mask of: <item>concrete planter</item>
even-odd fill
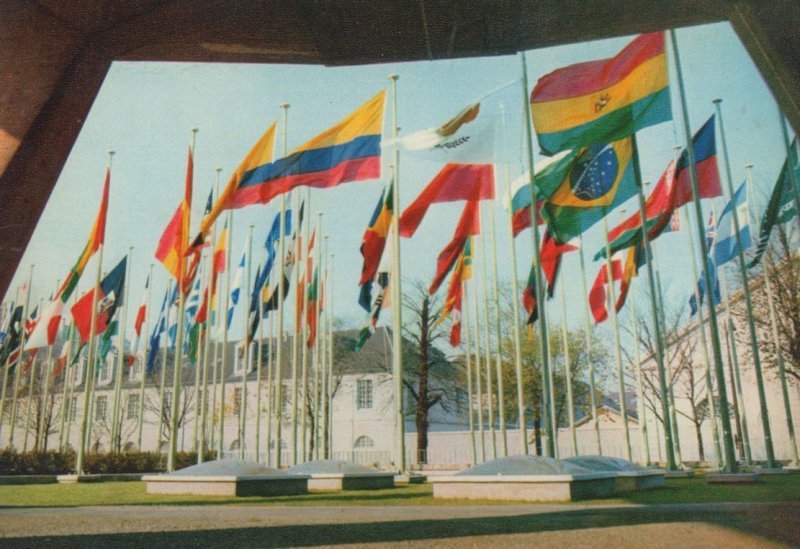
[[[333,473],[331,474],[311,474],[308,480],[308,489],[312,492],[327,492],[347,490],[364,490],[394,488],[394,473]]]
[[[615,488],[617,492],[646,490],[650,489],[661,488],[665,486],[665,472],[657,470],[645,470],[643,471],[621,471],[616,473],[617,476],[615,484]]]
[[[615,493],[616,473],[591,473],[589,474],[531,475],[515,475],[457,476],[429,478],[429,482],[433,485],[434,498],[457,499],[476,499],[557,502],[609,497]]]
[[[147,483],[146,490],[148,494],[172,494],[234,496],[238,497],[257,496],[279,496],[307,494],[309,475],[270,475],[248,476],[181,476],[159,475],[146,475],[141,479]]]

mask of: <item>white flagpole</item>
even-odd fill
[[[571,446],[573,456],[578,456],[577,436],[575,426],[574,399],[573,395],[572,378],[567,321],[567,313],[565,293],[565,282],[563,279],[560,284],[560,297],[562,313],[562,335],[564,350],[563,350],[565,369],[565,375],[567,394],[568,416]]]
[[[292,402],[290,421],[291,432],[290,443],[291,447],[290,462],[292,466],[298,465],[298,453],[297,449],[298,435],[298,427],[297,423],[298,407],[298,336],[297,321],[302,311],[295,310],[294,321],[292,325],[292,351],[291,366],[292,388],[291,392]],[[295,250],[290,250],[294,264],[293,273],[293,279],[295,292],[300,292],[299,279],[300,261],[303,251],[299,249],[302,245],[301,239],[296,237],[300,235],[299,201],[299,191],[293,194],[293,207],[295,218],[294,238],[291,244]],[[295,306],[297,301],[295,298]]]
[[[392,336],[395,427],[395,444],[396,448],[395,467],[401,473],[406,473],[405,438],[405,418],[403,408],[403,382],[404,372],[402,356],[402,302],[401,279],[401,256],[399,230],[400,205],[399,152],[397,142],[399,130],[397,122],[397,91],[396,86],[399,76],[392,73],[389,77],[392,91],[392,136],[395,142],[393,151],[394,181],[393,210],[392,225],[394,230],[391,234],[393,239],[392,275],[393,331]]]
[[[267,393],[268,397],[266,435],[266,446],[267,465],[271,467],[274,462],[272,456],[272,430],[274,419],[274,406],[275,402],[274,391],[274,363],[273,359],[274,341],[274,315],[269,314],[268,323],[267,354]]]
[[[462,303],[462,321],[465,334],[465,348],[466,376],[468,396],[468,420],[470,436],[471,454],[472,459],[471,464],[473,465],[477,464],[477,452],[474,425],[473,402],[473,393],[471,349],[470,324],[468,300],[468,294],[466,285],[466,281],[461,281],[463,298]]]
[[[638,411],[642,449],[641,461],[643,465],[648,466],[651,462],[648,431],[647,424],[647,416],[641,370],[641,363],[642,365],[640,350],[638,324],[638,319],[636,314],[635,299],[634,293],[631,291],[627,299],[630,304],[631,320],[633,335],[635,363],[634,365],[636,384]]]
[[[249,372],[250,362],[249,317],[251,293],[252,238],[254,225],[250,224],[248,228],[247,245],[247,255],[245,271],[244,304],[244,330],[243,334],[241,395],[239,409],[239,432],[238,436],[239,448],[239,459],[244,461],[245,457],[246,423],[248,394],[247,381],[247,377]]]
[[[282,412],[283,360],[283,319],[284,307],[283,300],[285,284],[283,271],[286,253],[285,247],[286,243],[286,193],[280,196],[280,213],[279,257],[278,300],[277,318],[276,365],[276,386],[275,390],[277,423],[275,429],[276,467],[281,468],[281,448]],[[284,102],[279,106],[283,111],[283,157],[287,155],[287,128],[289,103]]]
[[[320,328],[321,324],[320,319],[321,274],[323,265],[323,256],[322,216],[322,212],[318,212],[317,235],[319,242],[316,246],[314,251],[315,261],[315,268],[317,275],[316,297],[315,308],[315,323],[316,321],[314,348],[314,417],[312,438],[314,442],[314,453],[315,459],[321,459],[320,448],[320,440],[319,436],[321,412],[321,404],[322,394],[320,390],[320,371],[323,362],[320,353],[321,348],[320,337]]]
[[[163,441],[163,425],[165,417],[165,407],[166,367],[168,360],[169,339],[170,317],[172,305],[168,300],[166,307],[165,328],[165,343],[162,355],[162,359],[159,392],[159,413],[158,436],[158,444],[156,451],[160,453]],[[172,280],[169,278],[167,290],[167,299],[170,299],[172,292]]]
[[[46,368],[43,372],[44,376],[41,400],[41,406],[38,425],[38,435],[36,445],[36,449],[40,451],[44,450],[48,437],[47,431],[49,422],[45,420],[47,413],[47,407],[48,395],[50,391],[50,384],[53,368],[53,364],[52,360],[54,343],[48,346],[48,352],[46,360]],[[57,292],[60,285],[60,280],[57,280],[54,296],[58,298]],[[50,410],[52,413],[52,405]]]
[[[146,310],[144,333],[145,346],[143,355],[144,359],[141,363],[141,375],[139,397],[139,403],[137,415],[137,451],[142,451],[143,416],[144,412],[145,383],[147,374],[147,359],[149,351],[150,340],[149,336],[150,322],[149,322],[151,302],[151,296],[150,287],[148,287],[148,294],[145,312]],[[148,279],[151,285],[153,282],[153,266],[152,262],[149,267],[149,272]],[[69,360],[69,356],[66,358]]]
[[[202,366],[205,354],[204,351],[206,337],[204,331],[200,326],[196,326],[198,333],[195,354],[194,368],[195,372],[194,389],[195,389],[194,400],[194,412],[193,425],[194,429],[193,436],[193,449],[200,454],[199,450],[199,436],[201,408],[201,378]],[[203,254],[200,260],[201,265],[207,264],[207,257]],[[202,305],[202,292],[198,292],[198,297],[199,301],[198,308]],[[202,287],[202,282],[198,286],[199,291]]]
[[[26,405],[25,428],[24,433],[23,452],[27,452],[27,448],[31,426],[31,415],[36,369],[37,361],[35,356],[31,362],[28,390],[28,396]],[[39,310],[44,311],[45,302],[42,297],[39,304]],[[21,347],[20,356],[20,364],[22,364],[22,349]]]
[[[230,304],[231,278],[231,243],[233,228],[233,222],[232,211],[228,211],[228,226],[226,252],[226,285],[224,297],[224,307],[221,313],[220,318],[223,328],[223,341],[221,353],[220,380],[220,384],[219,431],[217,443],[218,453],[217,459],[223,459],[225,448],[224,439],[226,408],[225,410],[226,392],[227,362],[228,354],[228,324],[227,317]]]
[[[492,379],[491,356],[491,344],[489,334],[489,320],[488,313],[489,303],[487,273],[489,267],[485,239],[480,236],[475,237],[480,239],[482,256],[481,257],[481,284],[483,306],[482,310],[483,316],[484,353],[484,361],[486,381],[487,407],[488,406],[491,441],[492,459],[498,458],[497,448],[496,431],[494,409],[494,393]]]
[[[596,391],[595,374],[595,370],[592,353],[593,333],[590,315],[587,286],[582,233],[579,237],[579,246],[581,277],[581,284],[584,307],[584,317],[586,344],[586,359],[589,364],[589,380],[590,400],[593,428],[595,432],[596,444],[596,450],[598,455],[603,455],[602,444],[599,423]]]
[[[334,391],[333,386],[333,371],[334,367],[333,358],[333,351],[334,335],[333,322],[334,300],[335,296],[333,276],[334,268],[334,254],[330,254],[329,283],[329,297],[327,311],[327,338],[328,343],[327,396],[327,420],[326,424],[327,428],[327,446],[328,450],[327,455],[328,459],[332,459],[333,455],[333,395]]]
[[[24,353],[24,346],[27,334],[25,324],[27,320],[32,283],[32,276],[34,264],[31,264],[25,300],[23,307],[22,318],[20,322],[20,340],[19,351],[14,376],[10,422],[10,431],[8,448],[15,448],[14,443],[16,425],[17,403],[17,398],[19,391],[19,379],[24,373],[22,369]]]
[[[167,471],[172,473],[175,469],[175,463],[177,450],[178,432],[178,421],[179,415],[178,410],[180,403],[181,373],[182,367],[184,318],[185,314],[185,294],[183,286],[183,280],[178,280],[178,314],[173,379],[170,425],[170,442],[167,460]],[[191,153],[193,158],[197,128],[191,128]],[[179,258],[184,266],[180,271],[182,278],[184,275],[186,258]],[[188,212],[184,212],[187,216],[192,204],[189,204]]]
[[[123,367],[125,363],[124,353],[125,345],[125,336],[127,324],[127,317],[129,293],[131,278],[132,252],[133,248],[131,245],[128,249],[128,254],[126,266],[126,275],[124,295],[122,306],[122,317],[118,332],[118,346],[117,369],[115,378],[113,415],[112,420],[112,429],[109,453],[119,453],[121,450],[121,419],[120,415],[121,409],[121,392],[123,372]]]
[[[475,382],[477,401],[478,430],[481,455],[481,462],[486,462],[486,448],[483,421],[483,399],[481,377],[481,363],[480,348],[479,327],[477,279],[473,275],[473,284],[471,284],[473,291],[473,299],[472,299],[474,323],[473,328],[475,355]],[[473,272],[476,267],[475,255],[477,251],[476,247],[473,251]],[[468,294],[468,286],[464,291]]]
[[[494,201],[490,201],[488,206],[489,212],[490,238],[490,243],[492,270],[492,275],[491,280],[492,284],[493,308],[494,316],[496,345],[495,350],[496,355],[495,360],[495,364],[497,383],[498,407],[498,414],[500,426],[502,458],[508,455],[508,444],[506,428],[505,407],[505,395],[502,371],[502,348],[500,318],[500,304],[498,286],[497,246],[496,242],[495,223]]]
[[[304,304],[303,311],[300,312],[302,324],[302,337],[301,341],[302,349],[302,393],[300,411],[302,415],[301,426],[301,461],[304,462],[308,459],[307,444],[308,440],[307,426],[308,416],[308,373],[309,351],[307,343],[308,335],[308,319],[306,313],[308,305],[307,301],[307,289],[311,282],[312,273],[307,270],[308,261],[310,230],[310,219],[304,226],[305,237],[303,245],[305,249],[303,251],[304,285],[303,291],[306,291],[303,302]],[[310,188],[306,187],[306,206],[310,214],[311,209]],[[301,291],[298,286],[297,291]]]
[[[614,283],[611,251],[607,215],[603,219],[605,235],[607,280],[609,303],[608,312],[611,318],[614,337],[614,342],[615,360],[617,368],[617,376],[619,396],[620,411],[622,416],[623,430],[625,438],[626,460],[633,461],[628,421],[625,382],[624,384],[624,373],[621,354],[621,347],[619,329],[616,308],[617,298]]]
[[[256,463],[260,463],[261,436],[262,397],[263,399],[262,386],[263,345],[264,333],[264,319],[260,318],[258,324],[258,336],[256,366],[257,371],[256,378],[257,390],[255,412],[255,459]],[[259,312],[259,316],[264,313],[260,297],[260,290],[257,294]]]

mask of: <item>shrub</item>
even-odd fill
[[[70,450],[64,452],[58,451],[17,453],[13,450],[0,450],[0,475],[68,474],[75,471],[76,455],[74,451]],[[119,454],[97,453],[89,453],[85,455],[84,468],[85,472],[91,474],[108,474],[164,472],[166,468],[166,454],[154,452],[133,452]],[[197,452],[181,452],[176,455],[176,470],[195,464],[197,460]],[[205,460],[215,459],[215,452],[206,452]]]

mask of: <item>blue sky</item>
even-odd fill
[[[47,297],[79,256],[97,211],[108,149],[115,149],[104,270],[110,270],[133,245],[131,309],[140,302],[148,265],[156,263],[152,309],[156,309],[166,286],[167,272],[152,257],[159,238],[182,196],[187,147],[192,127],[197,127],[192,231],[196,229],[217,166],[221,168],[223,185],[249,149],[280,113],[279,103],[290,102],[287,143],[290,150],[331,126],[389,84],[387,75],[398,73],[398,121],[403,135],[438,124],[499,86],[520,77],[519,55],[468,59],[331,68],[316,66],[234,64],[120,63],[113,64],[54,189],[5,299],[11,299],[27,274],[30,264],[35,262],[33,298]],[[734,183],[744,178],[744,164],[754,163],[755,184],[763,206],[784,157],[777,107],[766,85],[728,23],[679,29],[678,36],[693,132],[713,113],[712,98],[722,98]],[[323,228],[335,257],[335,315],[354,327],[364,318],[357,304],[361,237],[385,182],[376,180],[311,193],[310,213],[323,212]],[[415,237],[402,243],[404,284],[416,279],[429,283],[438,253],[449,240],[463,204],[434,205]],[[673,154],[673,144],[684,142],[675,78],[671,78],[675,120],[640,132],[639,140],[644,181],[657,181]],[[530,51],[526,54],[531,87],[540,76],[564,65],[615,55],[631,38],[627,37]],[[654,244],[669,300],[687,300],[693,281],[687,255],[687,220],[684,216],[682,231],[662,237]],[[256,206],[234,211],[233,245],[234,263],[242,249],[248,226],[254,225],[254,260],[262,259],[260,248],[279,203]],[[401,156],[400,207],[409,204],[442,166]],[[566,257],[562,271],[567,290],[569,323],[583,325],[578,253]],[[501,282],[510,280],[510,258],[504,211],[498,201],[494,206],[497,220],[498,264]],[[518,273],[521,280],[527,276],[533,247],[529,230],[517,237]],[[602,224],[585,236],[587,261],[602,244]],[[80,283],[81,293],[92,284],[94,260]],[[589,263],[587,275],[590,285],[601,264]],[[561,319],[560,306],[554,301],[550,318]],[[512,180],[522,172],[520,164],[509,166]],[[611,227],[623,216],[617,211],[610,216]],[[502,170],[498,170],[498,196],[502,195]],[[637,205],[632,201],[624,208],[629,215]],[[235,321],[234,335],[241,332],[241,319]],[[388,132],[391,113],[387,107],[385,127]],[[646,286],[644,275],[634,285]],[[390,157],[384,154],[384,174]]]

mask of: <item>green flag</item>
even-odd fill
[[[772,230],[775,225],[786,223],[797,215],[794,200],[794,194],[791,187],[792,179],[789,165],[794,167],[794,181],[796,185],[800,179],[800,171],[798,164],[796,140],[790,145],[790,152],[783,165],[771,196],[761,223],[757,248],[755,255],[748,265],[749,269],[758,264],[768,245]]]

